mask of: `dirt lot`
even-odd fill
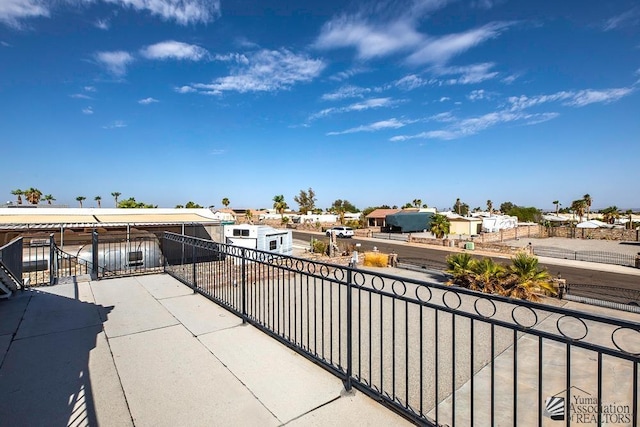
[[[526,247],[530,242],[535,247],[551,247],[577,251],[601,251],[628,254],[634,255],[640,252],[640,242],[625,242],[602,240],[576,239],[554,237],[549,238],[526,238],[504,242],[504,245],[515,247]]]

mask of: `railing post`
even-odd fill
[[[241,252],[242,259],[241,260],[241,297],[242,313],[242,317],[243,323],[246,323],[247,313],[246,289],[246,249],[242,247]]]
[[[49,239],[49,284],[52,285],[55,283],[55,278],[57,274],[56,270],[53,263],[57,264],[54,235],[55,234],[51,233]]]
[[[192,282],[193,292],[196,293],[197,291],[197,285],[196,264],[196,248],[194,242],[192,244],[192,255],[191,253],[192,259]]]
[[[92,268],[91,275],[92,279],[97,280],[99,279],[98,274],[98,258],[99,260],[98,251],[98,234],[96,230],[93,230],[92,235]]]
[[[347,307],[346,320],[347,324],[346,326],[347,362],[347,366],[345,386],[345,391],[350,391],[352,388],[352,383],[353,359],[352,355],[353,351],[352,326],[352,313],[353,309],[352,304],[352,274],[353,272],[351,266],[347,269],[347,296],[346,301]]]

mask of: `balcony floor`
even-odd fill
[[[251,326],[243,325],[240,319],[168,276],[160,274],[88,282],[70,283],[28,290],[0,304],[0,425],[25,426],[136,425],[140,426],[213,425],[362,425],[367,426],[410,425],[407,421],[359,392],[346,394],[339,379]]]

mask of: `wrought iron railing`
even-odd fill
[[[587,422],[597,425],[613,422],[637,426],[639,409],[640,323],[535,303],[476,293],[468,290],[245,248],[231,246],[165,232],[163,247],[166,263],[166,272],[327,369],[343,380],[348,390],[353,386],[402,413],[416,423],[430,425],[543,425],[545,419],[564,420],[565,425]]]
[[[14,279],[11,279],[17,281],[21,288],[23,285],[22,274],[23,266],[22,262],[23,242],[23,238],[20,237],[13,240],[0,248],[0,262],[2,265]]]
[[[625,266],[635,266],[635,255],[601,251],[576,251],[560,248],[540,246],[534,246],[533,251],[535,255],[563,259],[601,263]]]

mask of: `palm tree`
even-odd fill
[[[460,198],[457,198],[455,204],[455,209],[459,216],[461,214],[460,211],[461,207],[461,203]]]
[[[25,193],[22,190],[18,189],[11,191],[11,194],[17,196],[17,204],[20,205],[22,204],[22,200],[21,196]]]
[[[472,269],[473,259],[469,253],[458,253],[450,255],[446,258],[447,266],[446,272],[453,276],[451,283],[463,287],[469,287],[470,283],[469,280]]]
[[[284,212],[288,207],[283,195],[275,195],[273,199],[273,207],[276,211],[277,212],[281,214],[281,217],[283,217]]]
[[[24,195],[28,202],[35,205],[39,203],[40,199],[41,199],[42,193],[41,191],[35,188],[32,187],[27,190],[23,192]]]
[[[114,197],[115,201],[115,206],[117,209],[118,205],[118,197],[122,194],[119,192],[113,192],[110,194]]]
[[[44,200],[47,201],[47,204],[50,205],[53,203],[51,202],[57,200],[50,194],[48,194],[44,196]]]
[[[489,213],[490,217],[491,216],[493,207],[493,204],[491,200],[490,199],[486,201],[487,205],[487,209]]]
[[[414,199],[413,202],[414,207],[419,208],[422,204],[422,200],[420,199]]]
[[[601,213],[603,217],[603,221],[609,224],[614,224],[616,220],[620,216],[618,207],[614,205],[601,210],[600,213]]]
[[[245,213],[245,217],[247,221],[249,224],[253,224],[253,214],[251,210],[252,209],[247,209]]]
[[[552,203],[556,206],[556,215],[557,217],[559,213],[559,209],[560,203],[558,200],[554,200]]]
[[[98,208],[101,208],[101,196],[95,196],[94,199],[97,202]]]
[[[584,199],[580,199],[572,202],[571,206],[571,210],[575,213],[573,214],[577,216],[580,218],[580,222],[582,222],[582,219],[584,215],[587,205]]]
[[[86,201],[86,197],[82,196],[78,196],[77,198],[76,196],[76,199],[79,203],[80,208],[84,207],[83,206],[83,203],[82,203],[85,199]]]
[[[589,194],[585,194],[583,197],[584,202],[585,202],[587,214],[587,220],[591,219],[590,218],[590,210],[592,203],[592,199],[590,195]]]
[[[449,233],[450,229],[450,223],[447,217],[443,215],[437,214],[432,217],[430,225],[430,231],[434,234],[436,238],[442,238]]]
[[[535,292],[543,292],[549,294],[554,295],[556,292],[551,281],[551,277],[548,271],[539,267],[538,262],[538,258],[530,255],[524,252],[519,252],[512,260],[509,270],[511,281],[507,287],[505,294],[511,297],[535,301],[539,299]]]
[[[225,208],[227,208],[229,206],[230,202],[229,198],[226,197],[222,199],[222,203]]]
[[[470,289],[475,290],[480,290],[487,293],[491,293],[504,294],[504,279],[507,273],[505,267],[495,262],[490,257],[486,257],[480,260],[474,260],[470,265],[472,273]]]

